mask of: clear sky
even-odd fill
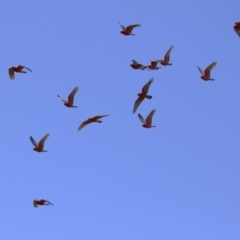
[[[2,0],[0,9],[1,43],[0,93],[2,98],[0,136],[1,147],[0,156],[0,181],[1,201],[0,208],[0,240],[81,240],[240,240],[240,176],[239,143],[240,127],[239,93],[240,85],[240,39],[233,29],[234,22],[240,21],[240,2],[236,0],[228,1],[174,1],[140,0],[63,1],[41,0],[30,1]],[[174,45],[171,55],[172,66],[164,67],[157,71],[133,70],[130,66],[132,58],[146,65],[152,59],[162,59],[170,45]],[[136,113],[132,114],[133,104],[143,86],[151,78],[155,78],[148,93],[154,97],[142,103]],[[66,98],[76,85],[80,88],[75,97],[76,108],[69,109],[57,98],[58,94]],[[217,80],[205,82],[201,79],[197,66],[204,69],[215,60],[218,64],[212,71],[212,77]],[[29,67],[34,73],[18,74],[13,82],[8,75],[8,68],[21,64]],[[31,134],[37,142],[47,133],[51,133],[45,144],[46,153],[36,153],[29,139]],[[83,120],[99,114],[110,114],[101,124],[95,123],[76,131]],[[137,116],[138,112],[145,118],[152,109],[157,109],[152,121],[156,128],[144,129]],[[125,36],[120,33],[119,20],[125,26],[138,23],[143,26],[134,29],[135,36]],[[33,207],[33,199],[48,199],[54,206]]]

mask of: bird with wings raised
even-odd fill
[[[126,27],[120,24],[122,23],[118,22],[122,29],[123,30],[119,32],[122,34],[128,36],[130,35],[135,36],[135,34],[132,34],[132,30],[136,27],[140,27],[141,25],[140,24],[136,24],[130,25]]]
[[[53,207],[53,204],[47,200],[42,199],[40,200],[33,200],[33,205],[36,209],[39,205],[41,206],[46,205],[47,206],[52,205]]]
[[[32,70],[24,66],[20,65],[17,67],[10,67],[8,71],[9,73],[10,79],[14,80],[15,78],[15,72],[20,73],[28,73],[25,71],[23,71],[24,68],[30,71],[31,73],[32,71]]]
[[[129,65],[134,69],[138,69],[145,70],[147,68],[148,70],[148,66],[145,66],[136,61],[137,60],[131,59],[132,62],[133,63]]]
[[[215,62],[211,63],[203,72],[198,66],[198,69],[202,76],[200,77],[205,81],[214,80],[216,79],[211,78],[211,71],[217,64],[217,62]]]
[[[159,70],[157,69],[162,68],[157,66],[157,64],[162,60],[150,60],[151,62],[149,66],[148,64],[148,69],[155,70]]]
[[[102,121],[98,119],[104,118],[102,117],[110,116],[108,115],[99,115],[94,117],[93,117],[86,120],[87,121],[82,122],[78,129],[78,131],[80,130],[87,125],[91,123],[97,122],[98,123],[102,123]]]
[[[78,92],[79,88],[77,87],[75,87],[69,95],[68,98],[68,100],[63,99],[60,95],[57,95],[58,98],[62,101],[63,101],[65,106],[71,108],[76,108],[78,107],[73,105],[75,94]]]
[[[39,152],[46,152],[48,151],[44,150],[44,146],[45,142],[50,135],[48,132],[39,142],[37,145],[36,141],[32,138],[34,137],[30,136],[30,139],[35,148],[33,148],[34,151]]]
[[[152,118],[154,114],[156,111],[154,108],[149,114],[145,120],[141,115],[142,114],[138,114],[138,116],[140,120],[143,124],[142,127],[146,128],[150,128],[155,127],[157,126],[152,126]]]
[[[147,95],[149,88],[153,81],[153,78],[152,78],[143,86],[142,91],[143,92],[136,94],[138,95],[138,99],[136,100],[134,104],[133,113],[135,113],[139,106],[145,98],[150,99],[153,97],[151,95]]]
[[[164,60],[160,60],[160,64],[164,66],[169,66],[173,64],[168,62],[171,60],[170,59],[170,55],[173,48],[173,46],[171,46],[164,56]]]

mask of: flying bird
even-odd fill
[[[35,200],[34,199],[33,204],[36,209],[39,205],[43,206],[44,205],[49,206],[47,205],[52,205],[52,206],[54,205],[50,202],[46,200],[42,199],[40,200]]]
[[[156,111],[154,108],[149,114],[145,120],[139,113],[138,116],[140,120],[143,124],[142,127],[146,128],[150,128],[155,127],[157,126],[152,126],[152,118],[154,114]]]
[[[8,69],[10,70],[8,70],[10,78],[13,80],[15,79],[15,75],[14,72],[21,73],[26,73],[26,71],[23,71],[24,68],[32,72],[32,70],[24,66],[20,65],[17,67],[12,67]]]
[[[164,60],[160,60],[160,64],[164,66],[170,65],[169,66],[173,64],[168,62],[170,61],[170,54],[173,48],[173,47],[172,45],[166,53],[164,57]]]
[[[152,78],[143,86],[142,91],[143,92],[136,94],[138,95],[138,99],[135,102],[133,110],[133,113],[135,113],[137,109],[142,102],[145,98],[150,99],[153,97],[151,95],[147,95],[148,91],[150,86],[153,81],[153,78]]]
[[[216,79],[212,79],[210,76],[211,71],[217,64],[217,62],[214,62],[210,64],[204,71],[204,73],[198,66],[199,71],[201,74],[202,75],[201,78],[202,79],[205,81],[212,80],[212,81]]]
[[[81,122],[83,123],[79,126],[78,131],[80,130],[87,125],[91,123],[97,122],[99,123],[103,122],[99,120],[98,119],[105,117],[110,115],[99,115],[94,117],[93,117],[86,120],[87,121]]]
[[[162,67],[157,67],[158,62],[160,62],[160,60],[153,60],[155,61],[150,60],[151,62],[149,66],[148,64],[148,69],[154,70],[158,70],[160,68]]]
[[[78,92],[79,88],[77,87],[75,87],[69,95],[68,97],[68,101],[67,101],[60,96],[58,94],[57,97],[62,101],[63,101],[65,106],[71,108],[76,108],[78,107],[73,105],[74,99],[75,94]]]
[[[236,22],[233,28],[234,28],[235,33],[236,32],[239,37],[240,37],[240,22]]]
[[[149,71],[148,66],[145,66],[137,62],[136,60],[132,59],[131,60],[133,63],[129,65],[134,69],[138,69],[145,70],[147,68]]]
[[[133,28],[142,26],[140,24],[136,24],[130,25],[126,27],[123,26],[123,24],[122,26],[120,22],[118,22],[121,27],[123,30],[119,32],[122,34],[128,36],[130,35],[135,36],[135,34],[132,34],[132,32]]]
[[[32,136],[30,136],[30,139],[32,143],[35,147],[36,148],[33,148],[34,151],[39,152],[48,152],[45,150],[43,150],[45,142],[49,136],[51,134],[47,133],[40,141],[38,144],[36,143]]]

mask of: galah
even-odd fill
[[[57,97],[62,101],[63,101],[65,106],[71,108],[76,108],[78,107],[73,105],[74,99],[75,94],[78,92],[79,88],[77,87],[75,87],[69,95],[68,97],[68,101],[67,101],[60,96],[58,94]]]
[[[17,67],[12,67],[8,69],[10,70],[8,70],[10,78],[13,80],[15,79],[15,75],[14,72],[21,73],[26,73],[26,71],[23,71],[24,68],[32,72],[32,70],[24,66],[20,65]]]
[[[233,26],[235,32],[236,32],[239,37],[240,37],[240,22],[235,22],[234,28]]]
[[[30,139],[32,143],[35,147],[36,148],[33,148],[34,151],[39,152],[48,152],[45,150],[43,150],[45,142],[49,136],[51,134],[47,133],[39,142],[37,145],[36,141],[32,138],[34,137],[30,136]]]
[[[173,48],[173,47],[172,45],[166,53],[164,57],[164,60],[160,60],[160,64],[164,66],[169,66],[173,64],[171,63],[169,63],[170,59],[170,54]]]
[[[120,22],[118,22],[121,27],[123,30],[119,32],[122,34],[128,36],[130,35],[135,36],[135,34],[132,34],[132,32],[133,28],[142,26],[140,24],[136,24],[130,25],[126,27],[123,26],[123,24],[122,26]]]
[[[80,130],[87,125],[91,123],[97,122],[99,123],[103,122],[99,120],[98,119],[105,117],[110,115],[99,115],[94,117],[93,117],[86,120],[87,121],[81,122],[83,123],[79,126],[78,131]]]
[[[159,60],[153,60],[155,61],[149,60],[152,62],[150,63],[152,64],[148,65],[148,69],[155,70],[157,70],[162,67],[157,67],[157,64],[161,61]]]
[[[210,76],[211,71],[217,64],[217,62],[214,62],[210,64],[204,71],[204,73],[198,66],[199,71],[201,74],[202,75],[201,78],[202,79],[205,81],[212,80],[212,81],[216,79],[212,79]]]
[[[140,120],[143,124],[142,127],[146,128],[150,128],[155,127],[157,126],[152,126],[152,119],[153,115],[156,111],[154,108],[149,114],[145,120],[139,113],[138,116]]]
[[[137,62],[136,60],[132,59],[131,60],[133,63],[129,65],[134,69],[138,69],[145,70],[147,68],[149,71],[148,66],[145,66]]]
[[[46,205],[47,206],[52,205],[52,206],[54,205],[50,202],[46,200],[42,199],[40,200],[35,200],[33,201],[33,205],[36,209],[40,204],[41,206]]]
[[[133,113],[135,113],[137,109],[142,102],[145,98],[150,99],[153,97],[151,95],[147,95],[148,91],[150,86],[153,81],[153,78],[152,78],[143,86],[142,91],[143,92],[136,94],[138,95],[138,99],[135,102],[133,110]]]

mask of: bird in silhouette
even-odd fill
[[[122,26],[120,22],[118,22],[121,27],[123,30],[119,32],[122,34],[128,36],[130,35],[135,36],[135,34],[132,34],[132,32],[133,28],[142,26],[140,24],[136,24],[130,25],[126,27],[123,26],[123,24]]]
[[[146,128],[150,128],[155,127],[157,126],[152,126],[152,118],[154,114],[156,111],[154,108],[149,114],[145,120],[139,113],[138,116],[140,120],[143,124],[142,127]]]
[[[211,71],[217,64],[217,62],[215,62],[211,63],[203,72],[198,66],[199,71],[201,74],[202,75],[201,78],[202,79],[205,81],[212,80],[212,81],[216,80],[212,78],[210,76]]]
[[[46,205],[47,206],[52,205],[52,206],[54,205],[50,202],[46,200],[42,199],[40,200],[35,200],[34,199],[33,204],[36,209],[39,205],[41,206]]]
[[[24,66],[20,65],[17,67],[10,67],[8,71],[9,73],[10,79],[14,80],[15,78],[15,72],[20,73],[28,73],[25,71],[23,71],[24,68],[32,72],[32,70]]]
[[[236,32],[239,37],[240,37],[240,22],[236,22],[233,28],[234,28],[235,33]]]
[[[164,57],[164,60],[160,60],[160,64],[164,66],[169,66],[173,64],[171,63],[169,63],[170,59],[170,54],[173,48],[173,47],[172,45],[166,53]]]
[[[138,69],[145,70],[147,68],[149,70],[147,67],[149,66],[145,66],[137,62],[136,60],[132,59],[131,59],[133,63],[129,65],[134,69]]]
[[[45,150],[43,150],[45,142],[49,136],[51,134],[47,133],[39,142],[37,145],[36,141],[32,138],[34,137],[30,136],[30,139],[32,143],[35,147],[36,148],[33,148],[34,151],[39,152],[48,152]]]
[[[153,97],[151,95],[147,95],[148,91],[150,86],[153,81],[153,78],[152,78],[143,86],[142,91],[143,92],[136,94],[138,95],[138,99],[136,100],[134,104],[133,113],[135,113],[137,109],[142,102],[145,98],[150,99]]]
[[[80,130],[87,125],[91,123],[97,122],[99,123],[103,122],[98,119],[105,117],[110,115],[99,115],[94,117],[93,117],[86,120],[87,121],[81,122],[83,123],[79,126],[78,131]]]
[[[60,96],[58,94],[57,97],[62,101],[63,101],[65,106],[71,108],[76,108],[78,107],[73,105],[74,99],[75,94],[78,92],[79,88],[77,87],[75,87],[69,95],[68,97],[68,101],[67,101]]]
[[[157,67],[157,64],[161,61],[159,60],[153,60],[155,61],[150,60],[151,62],[149,66],[148,64],[148,69],[154,70],[158,70],[160,68],[162,67]]]

